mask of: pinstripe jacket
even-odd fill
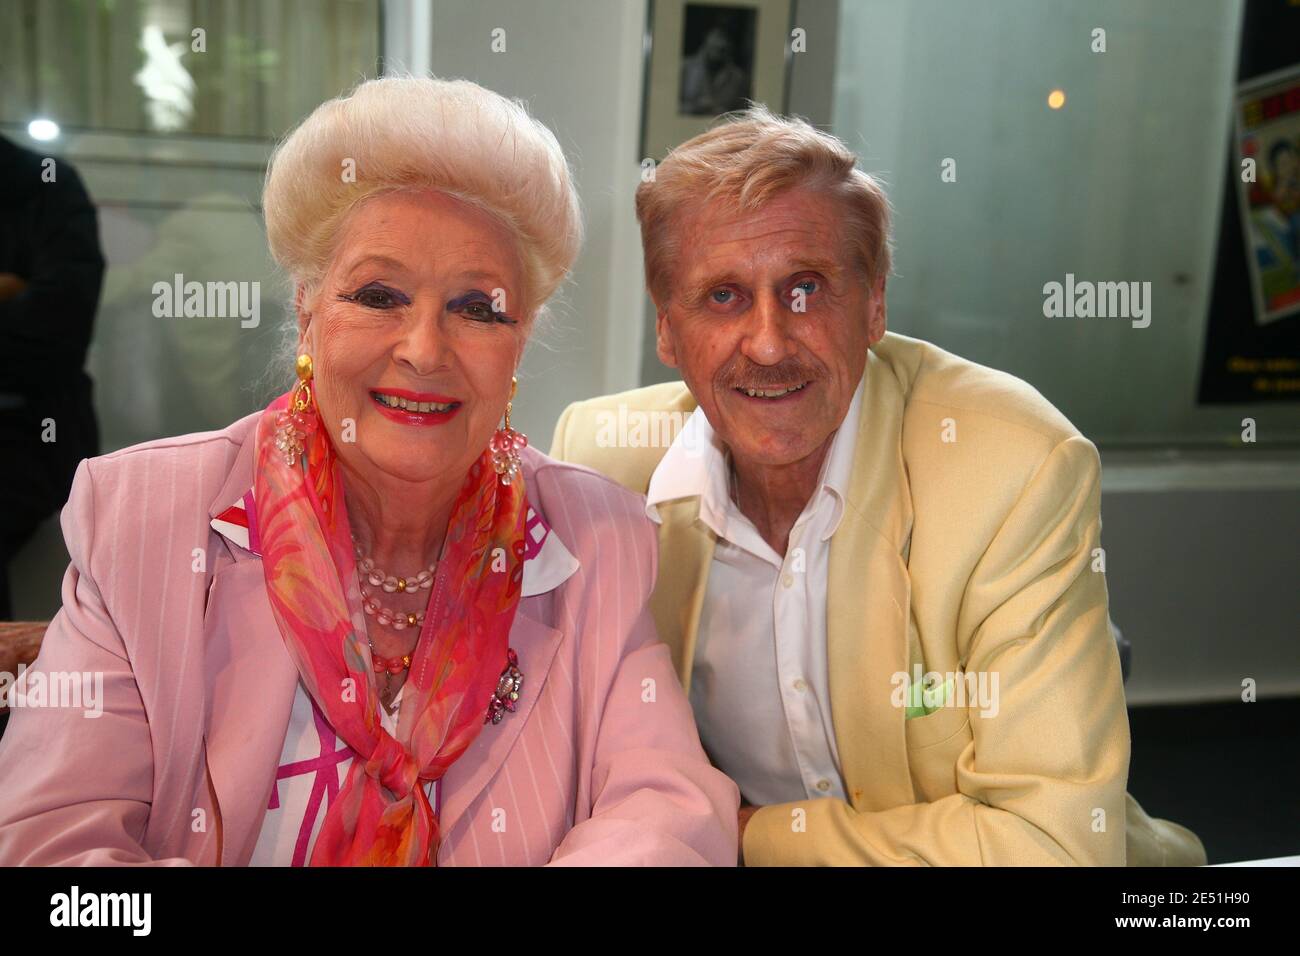
[[[298,677],[265,597],[261,563],[231,508],[252,485],[254,414],[218,431],[155,441],[82,462],[61,522],[72,561],[63,583],[63,603],[22,686],[41,674],[102,674],[102,716],[89,717],[83,707],[15,706],[0,746],[0,864],[247,864],[273,787]],[[525,678],[517,710],[484,730],[443,779],[440,865],[629,864],[735,864],[738,794],[734,783],[711,767],[699,743],[690,709],[646,605],[656,578],[657,541],[638,497],[582,467],[562,464],[528,448],[523,467],[529,502],[551,542],[526,564],[524,591],[510,638]]]

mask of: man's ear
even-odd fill
[[[674,342],[672,338],[667,308],[657,309],[656,314],[656,348],[657,354],[662,363],[671,368],[677,368],[678,364]]]
[[[886,276],[882,275],[875,282],[869,294],[868,313],[868,321],[869,343],[874,344],[882,338],[886,330],[887,315],[886,302]]]

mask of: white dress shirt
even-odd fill
[[[700,408],[691,415],[652,475],[647,494],[647,515],[659,522],[658,504],[691,496],[700,498],[700,520],[718,536],[701,611],[689,696],[703,743],[714,763],[737,783],[747,804],[762,806],[820,797],[846,798],[830,709],[827,666],[827,586],[830,540],[841,521],[852,465],[864,385],[860,382],[842,425],[833,438],[814,492],[791,531],[786,555],[777,554],[730,498],[728,453]]]

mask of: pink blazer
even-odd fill
[[[77,708],[16,707],[0,744],[0,864],[247,864],[270,799],[298,677],[267,603],[260,557],[213,528],[252,485],[254,414],[218,431],[154,441],[81,463],[61,523],[72,561],[63,581],[63,606],[50,625],[33,670],[103,673],[103,715],[92,719]],[[706,760],[688,704],[647,607],[657,568],[656,538],[638,499],[610,480],[527,449],[523,468],[530,505],[561,543],[570,566],[536,587],[521,600],[510,639],[525,677],[517,711],[485,729],[443,780],[439,865],[634,864],[665,865],[736,864],[738,788]]]

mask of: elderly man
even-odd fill
[[[840,140],[755,107],[675,149],[636,194],[649,289],[657,307],[657,354],[685,380],[574,404],[557,425],[552,455],[592,466],[647,496],[647,511],[660,526],[660,563],[653,607],[712,759],[742,789],[742,854],[748,865],[857,864],[1015,865],[1204,863],[1204,850],[1190,830],[1148,817],[1126,792],[1129,737],[1119,660],[1109,622],[1100,547],[1099,460],[1095,447],[1031,386],[917,340],[886,331],[885,282],[890,266],[887,198]],[[685,422],[667,448],[645,440],[675,414]]]

